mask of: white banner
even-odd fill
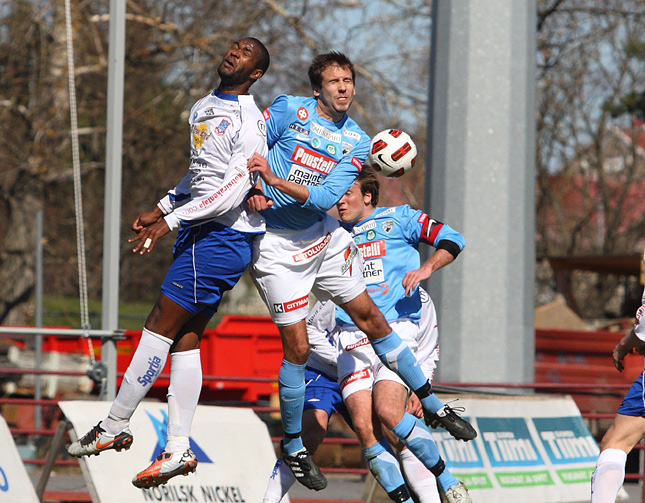
[[[143,402],[133,416],[130,427],[135,440],[130,450],[118,452],[111,449],[96,456],[82,458],[81,465],[94,503],[109,503],[126,501],[130,503],[163,501],[205,503],[255,503],[261,501],[276,459],[275,453],[266,425],[249,409],[207,406],[198,406],[191,432],[191,447],[199,460],[196,472],[185,477],[181,476],[175,477],[166,484],[152,489],[138,489],[132,485],[131,480],[137,473],[147,467],[161,451],[166,444],[167,404],[159,402]],[[72,423],[77,436],[82,436],[108,414],[110,402],[67,401],[59,404],[66,416]],[[289,501],[287,496],[283,501]]]
[[[524,503],[552,503],[590,501],[590,480],[599,452],[598,445],[585,424],[572,397],[504,397],[491,398],[461,398],[452,406],[463,406],[467,409],[464,415],[478,431],[478,438],[466,443],[456,440],[442,430],[432,430],[432,435],[447,466],[455,476],[466,484],[474,501],[520,501]],[[455,397],[447,395],[441,397],[445,403]]]
[[[13,438],[6,422],[2,416],[0,417],[0,502],[5,503],[39,503],[38,499],[31,481],[25,469],[24,465],[16,448]]]

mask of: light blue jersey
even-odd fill
[[[423,211],[411,209],[408,205],[393,207],[377,207],[368,218],[357,223],[352,227],[348,227],[362,255],[365,266],[363,275],[367,286],[367,291],[388,321],[404,318],[409,318],[415,321],[419,321],[422,304],[418,288],[407,297],[402,282],[406,272],[420,268],[419,242],[424,242],[435,247],[445,248],[455,255],[463,249],[465,242],[462,235],[447,225],[430,218]],[[352,324],[351,320],[342,309],[336,309],[337,321],[343,324]]]
[[[345,115],[341,121],[335,123],[322,118],[316,112],[317,101],[313,98],[279,95],[264,113],[267,129],[267,139],[269,150],[267,158],[273,172],[279,177],[308,187],[309,197],[303,204],[274,188],[262,183],[265,194],[274,201],[274,206],[262,212],[266,219],[267,227],[294,230],[307,228],[323,218],[328,209],[334,206],[354,182],[368,154],[370,139],[351,118]]]

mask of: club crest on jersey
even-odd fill
[[[374,230],[369,230],[366,235],[366,239],[370,241],[376,238],[376,234]]]
[[[352,151],[353,147],[350,143],[344,142],[342,142],[342,152],[343,156],[347,155]]]
[[[381,227],[386,234],[389,234],[392,230],[394,226],[394,223],[392,219],[387,219],[381,223]]]
[[[226,130],[230,125],[232,123],[226,119],[222,119],[218,126],[215,129],[215,133],[220,136],[224,134]]]
[[[308,113],[306,109],[307,108],[301,107],[297,110],[297,116],[299,120],[304,121],[308,119]]]
[[[327,152],[331,155],[336,155],[336,148],[334,145],[328,144],[326,147]]]

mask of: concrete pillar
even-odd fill
[[[433,218],[446,222],[464,235],[467,247],[454,263],[431,278],[428,288],[438,309],[441,353],[437,380],[447,382],[532,382],[534,377],[534,339],[535,187],[535,110],[536,4],[534,0],[434,0],[433,5],[430,100],[428,123],[428,145],[426,183],[426,207]]]

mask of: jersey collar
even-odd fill
[[[214,89],[211,94],[214,96],[218,97],[220,99],[228,101],[239,101],[239,97],[238,95],[234,95],[228,94],[222,92],[217,89]]]

